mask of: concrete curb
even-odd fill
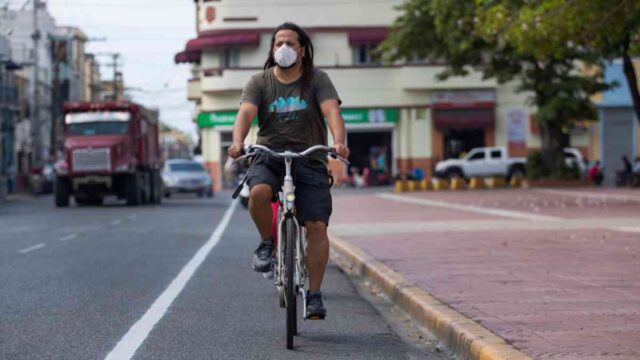
[[[342,257],[345,261],[333,261],[347,272],[361,276],[380,288],[391,301],[410,315],[413,319],[426,328],[435,336],[456,359],[491,360],[523,360],[531,358],[519,351],[503,339],[474,321],[457,312],[424,290],[407,280],[400,274],[364,252],[359,248],[335,236],[330,234],[330,239],[333,259],[337,260],[336,255]]]

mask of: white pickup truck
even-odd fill
[[[461,159],[450,159],[441,161],[436,164],[434,176],[440,178],[462,178],[496,176],[505,176],[508,180],[513,176],[524,176],[526,159],[523,157],[509,158],[506,147],[484,147],[473,149]],[[564,148],[565,160],[568,166],[574,164],[579,167],[582,174],[587,170],[581,154],[577,149],[571,148]]]

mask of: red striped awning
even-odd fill
[[[372,44],[376,44],[381,42],[387,37],[389,33],[389,29],[385,27],[375,27],[371,28],[351,29],[348,30],[348,37],[350,45]]]
[[[238,46],[257,46],[259,43],[259,33],[255,31],[237,30],[233,31],[227,31],[209,34],[188,41],[185,50],[189,52],[197,51],[201,51],[208,48]]]
[[[176,64],[183,63],[189,63],[200,62],[201,58],[201,52],[197,51],[192,52],[184,51],[183,52],[177,53],[175,56],[174,60]]]

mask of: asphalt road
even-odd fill
[[[349,280],[333,264],[329,267],[323,288],[328,310],[328,320],[302,322],[293,352],[285,349],[284,310],[277,308],[275,290],[271,282],[250,269],[252,252],[257,242],[256,234],[247,212],[239,206],[232,210],[229,194],[217,194],[215,199],[198,199],[188,196],[169,199],[160,206],[127,207],[114,201],[98,207],[53,208],[51,197],[24,198],[0,205],[0,359],[103,359],[110,355],[116,359],[429,359],[442,356],[404,342],[374,307],[360,297]],[[229,219],[228,226],[213,233],[226,215]]]

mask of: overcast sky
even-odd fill
[[[145,105],[159,107],[161,120],[168,124],[196,136],[196,127],[191,120],[196,106],[187,100],[186,82],[190,76],[188,64],[175,65],[173,61],[174,55],[183,49],[187,40],[195,37],[195,9],[193,0],[157,0],[151,1],[137,0],[47,0],[48,8],[58,26],[75,26],[81,28],[89,38],[107,38],[104,42],[93,41],[87,44],[87,51],[92,53],[107,52],[121,52],[125,87],[143,89],[129,92],[136,101]],[[101,67],[102,79],[112,79],[112,68]],[[19,6],[27,0],[10,0],[12,7]],[[105,56],[97,57],[103,65],[112,59]]]

